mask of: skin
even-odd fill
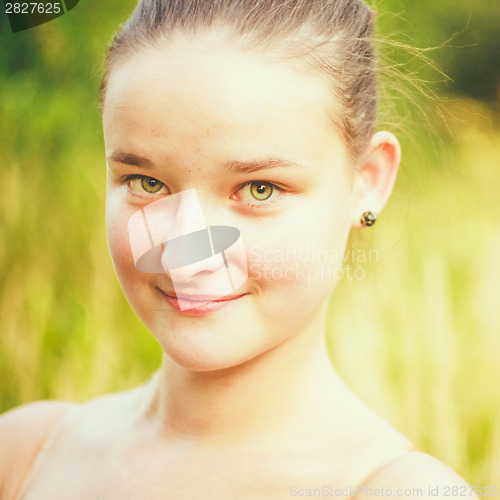
[[[291,250],[294,256],[307,245],[342,255],[351,226],[357,223],[364,203],[378,211],[389,194],[400,158],[397,142],[390,134],[378,135],[374,142],[381,141],[364,176],[353,186],[348,175],[347,151],[323,104],[332,96],[322,80],[301,74],[285,65],[278,65],[228,50],[202,51],[199,46],[177,47],[168,50],[147,52],[116,68],[110,79],[103,116],[106,151],[108,157],[107,222],[109,246],[118,277],[129,302],[160,343],[166,355],[154,395],[154,406],[165,418],[165,435],[180,433],[211,442],[268,440],[301,407],[308,406],[312,387],[321,394],[319,379],[338,386],[323,345],[323,325],[327,303],[336,279],[317,279],[309,284],[301,275],[287,280],[285,272],[296,264],[291,258],[268,263],[265,252]],[[224,310],[202,318],[176,314],[165,305],[162,292],[174,289],[168,275],[152,275],[138,271],[131,261],[127,229],[128,218],[139,208],[171,192],[178,192],[196,187],[208,223],[239,227],[247,250],[249,280],[236,292],[248,294]],[[137,199],[129,190],[145,195],[140,186],[123,184],[123,177],[145,170],[112,159],[119,151],[147,158],[153,166],[145,172],[167,186],[162,194]],[[222,166],[230,160],[250,161],[270,158],[289,160],[302,166],[278,167],[248,174],[227,173]],[[267,181],[284,188],[272,205],[250,206],[249,181]],[[262,268],[264,260],[280,273],[281,279],[269,279]],[[316,263],[297,263],[307,272]],[[266,387],[251,399],[246,396],[257,388]],[[332,277],[341,262],[329,264]],[[245,413],[244,421],[234,418]],[[319,413],[326,411],[323,402]]]
[[[128,301],[165,351],[161,368],[150,381],[136,390],[97,399],[83,405],[38,408],[40,436],[44,436],[53,421],[66,412],[42,468],[25,487],[30,500],[58,490],[73,498],[174,498],[196,498],[202,489],[207,498],[251,498],[288,498],[291,485],[307,488],[326,484],[341,488],[356,484],[378,464],[411,443],[360,402],[339,378],[329,362],[323,328],[328,299],[335,285],[340,262],[323,263],[328,272],[322,279],[305,279],[319,264],[292,259],[301,249],[316,248],[342,255],[351,227],[360,228],[359,217],[366,209],[379,213],[390,195],[400,160],[399,144],[393,135],[383,131],[372,138],[368,158],[351,180],[346,145],[327,114],[325,104],[333,99],[323,79],[261,56],[241,52],[229,45],[208,49],[204,44],[183,42],[152,48],[131,55],[112,69],[102,117],[108,162],[106,218],[109,248],[118,277]],[[168,306],[163,293],[174,289],[169,274],[142,273],[134,267],[126,224],[133,213],[159,198],[195,187],[208,224],[235,226],[242,232],[250,278],[237,292],[245,295],[222,310],[200,316],[179,313]],[[423,481],[463,481],[444,465],[422,453],[414,453],[393,461],[383,485],[418,486]],[[227,172],[223,165],[229,161],[249,162],[274,158],[301,165],[280,166],[256,172]],[[272,195],[273,204],[256,207],[248,183],[262,180],[283,188]],[[16,472],[0,491],[12,492],[19,488],[31,463],[29,459],[7,470]],[[155,194],[144,192],[139,181],[124,179],[131,175],[147,175],[160,181],[163,187]],[[9,436],[21,418],[15,414],[0,420],[0,435]],[[192,276],[193,286],[211,271],[201,266]],[[6,477],[7,459],[0,454],[0,477]],[[265,266],[280,270],[277,278],[265,277]],[[130,154],[142,158],[142,166],[132,165]],[[267,260],[289,249],[288,258]],[[283,277],[290,267],[297,271],[292,279]]]

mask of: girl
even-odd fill
[[[324,322],[328,300],[342,272],[342,257],[350,229],[372,226],[391,193],[400,160],[399,142],[390,132],[374,132],[376,109],[375,59],[371,41],[374,13],[360,0],[141,0],[132,16],[115,37],[107,59],[100,95],[107,162],[106,220],[110,253],[121,285],[129,302],[164,350],[162,366],[146,384],[134,390],[102,397],[80,405],[61,402],[37,402],[9,412],[0,420],[0,490],[2,499],[274,499],[304,496],[368,497],[373,496],[445,496],[445,487],[466,487],[466,483],[443,463],[413,448],[412,443],[371,411],[341,381],[330,364],[324,340]]]

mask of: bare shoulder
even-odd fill
[[[14,491],[25,476],[52,427],[64,412],[77,405],[73,403],[50,400],[31,403],[9,410],[0,416],[0,498],[11,498],[9,491]]]
[[[446,500],[453,496],[464,496],[473,500],[478,498],[470,489],[468,483],[448,466],[437,459],[425,453],[417,451],[399,457],[388,464],[371,477],[357,497],[360,500],[373,496],[374,491],[391,490],[392,495]]]
[[[70,450],[66,457],[73,456],[76,464],[88,450],[102,449],[124,435],[123,429],[129,429],[139,409],[143,388],[136,389],[100,396],[80,404],[53,400],[35,402],[12,409],[0,416],[0,500],[10,500],[16,498],[28,477],[40,453],[44,453],[43,460],[45,465],[56,460],[54,450]],[[72,452],[80,449],[80,455]]]

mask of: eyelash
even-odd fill
[[[250,186],[254,183],[262,182],[263,183],[272,186],[273,192],[277,191],[278,195],[272,201],[259,203],[247,203],[246,206],[259,209],[266,208],[274,204],[280,200],[282,194],[286,192],[286,190],[282,188],[271,182],[267,181],[253,180],[255,181],[249,181],[239,186],[232,196],[239,192],[245,187]],[[123,179],[123,183],[127,185],[128,190],[131,195],[132,196],[144,199],[150,198],[154,196],[153,192],[150,196],[138,194],[130,188],[130,182],[137,179],[143,179],[147,178],[157,180],[159,180],[152,177],[139,174],[132,174],[127,176]],[[163,186],[167,186],[159,181]]]
[[[149,193],[149,195],[145,195],[139,194],[131,189],[130,184],[133,180],[140,179],[152,179],[156,180],[162,184],[162,187],[167,185],[156,179],[152,177],[139,174],[132,174],[127,176],[123,179],[123,183],[126,185],[131,196],[137,197],[143,199],[149,199],[154,197],[155,193]]]
[[[267,184],[272,186],[273,193],[277,190],[278,194],[275,198],[270,201],[264,201],[261,203],[246,203],[247,207],[259,209],[267,208],[281,200],[280,199],[285,191],[286,190],[271,182],[267,181],[256,180],[254,181],[249,181],[239,186],[235,193],[237,193],[247,186],[251,186],[252,184],[262,182],[260,183]]]

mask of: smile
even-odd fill
[[[205,315],[222,309],[239,300],[247,294],[241,294],[233,296],[218,297],[218,298],[202,295],[176,296],[175,292],[167,293],[162,291],[166,301],[172,309],[181,314],[192,315]]]

